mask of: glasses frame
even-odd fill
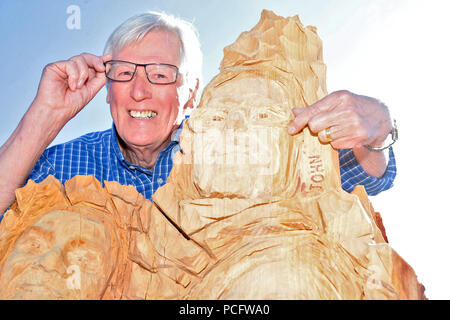
[[[109,80],[117,82],[128,82],[132,80],[135,76],[137,69],[137,67],[141,66],[144,67],[144,70],[146,74],[147,79],[150,83],[158,85],[167,85],[172,84],[176,82],[178,78],[179,70],[177,66],[170,64],[158,63],[138,64],[132,62],[120,60],[111,60],[103,63],[105,67],[105,75]],[[159,83],[153,82],[151,81],[147,72],[146,67],[146,66],[150,65],[154,65],[169,66],[175,68],[176,71],[175,80],[171,82],[165,83]],[[106,71],[106,65],[111,62],[120,62],[132,64],[135,66],[134,71],[130,79],[128,80],[117,80],[109,78]]]

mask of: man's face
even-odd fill
[[[110,105],[111,113],[119,135],[128,146],[135,147],[153,146],[157,147],[165,143],[177,123],[177,117],[184,107],[180,106],[177,89],[181,87],[182,79],[179,73],[176,83],[164,85],[150,83],[147,78],[143,67],[138,67],[134,78],[128,82],[112,82],[108,90],[107,101]],[[140,42],[125,47],[118,52],[113,52],[113,60],[122,60],[139,64],[158,63],[171,64],[180,67],[180,41],[174,33],[161,30],[155,30],[149,32]],[[140,119],[131,115],[132,110],[141,112],[150,111],[156,112],[156,116],[148,119]]]
[[[111,235],[104,224],[97,220],[74,212],[66,211],[54,211],[44,216],[32,226],[28,227],[17,240],[14,247],[5,261],[0,277],[0,297],[8,299],[97,299],[104,290],[113,266],[111,262],[116,259],[110,255],[111,249]]]

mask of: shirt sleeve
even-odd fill
[[[365,172],[361,165],[359,164],[354,155],[352,149],[345,149],[339,150],[339,156],[341,180],[342,187],[345,191],[350,192],[354,191],[355,186],[360,185],[364,186],[366,191],[369,196],[374,196],[391,188],[393,184],[397,172],[395,159],[392,147],[389,147],[389,161],[385,172],[383,176],[379,178],[374,177]]]
[[[48,158],[45,151],[44,154],[40,157],[22,186],[23,188],[27,183],[29,179],[31,179],[35,182],[38,183],[44,180],[49,174],[55,175],[55,169],[54,167],[48,159]],[[0,214],[0,222],[1,222],[5,213],[5,212],[9,210],[9,208],[8,207],[5,211]]]
[[[30,173],[23,186],[25,186],[29,179],[33,180],[34,182],[39,183],[43,181],[47,176],[51,175],[56,176],[56,172],[55,168],[51,162],[49,160],[47,156],[47,152],[46,150],[38,160],[37,162]]]

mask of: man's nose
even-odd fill
[[[133,79],[132,80],[131,96],[134,100],[139,101],[146,99],[148,99],[152,97],[152,84],[148,81],[146,73],[144,67],[140,66],[138,66],[135,74]]]

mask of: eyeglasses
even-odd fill
[[[153,63],[145,64],[136,64],[131,62],[116,60],[112,60],[104,63],[106,69],[105,72],[107,78],[114,81],[123,82],[127,82],[132,80],[136,72],[138,66],[143,66],[145,70],[147,77],[148,81],[153,84],[171,84],[176,82],[178,74],[178,69],[176,66],[168,64]]]

